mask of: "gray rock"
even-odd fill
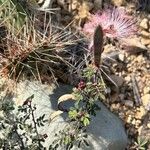
[[[97,116],[92,118],[92,121],[90,125],[87,130],[89,137],[88,141],[90,141],[90,146],[88,147],[81,147],[80,149],[75,146],[74,145],[73,150],[79,149],[80,150],[124,150],[127,144],[127,137],[122,123],[120,119],[109,111],[101,102],[99,104],[101,108],[101,109],[98,113],[97,111]],[[57,110],[57,101],[60,96],[64,94],[67,94],[72,92],[72,87],[68,85],[62,85],[62,84],[57,87],[53,84],[51,86],[45,85],[43,85],[37,82],[31,82],[27,81],[19,84],[18,84],[16,92],[16,96],[14,100],[18,106],[19,105],[22,104],[24,100],[33,94],[34,94],[34,96],[33,103],[37,105],[36,116],[37,117],[43,114],[46,114],[46,118],[49,118],[50,114],[55,111]],[[39,128],[39,133],[44,134],[46,133],[48,136],[44,145],[47,147],[51,144],[54,139],[54,134],[60,130],[62,130],[66,124],[65,119],[65,114],[59,116],[53,121],[45,126],[41,128]],[[62,147],[61,150],[63,149]]]
[[[94,5],[97,10],[100,9],[102,9],[103,0],[94,0]]]

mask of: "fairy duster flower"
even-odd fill
[[[106,9],[101,12],[96,13],[92,15],[91,16],[88,22],[86,23],[85,24],[83,28],[83,32],[91,36],[92,35],[93,35],[95,29],[99,24],[102,27],[104,36],[112,38],[116,38],[119,39],[123,38],[128,37],[135,34],[137,30],[136,25],[136,19],[131,16],[127,15],[127,14],[123,8],[109,8],[111,9]]]

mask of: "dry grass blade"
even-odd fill
[[[54,79],[56,81],[55,75],[57,74],[59,79],[62,73],[65,77],[65,70],[62,68],[70,68],[71,70],[75,70],[77,66],[77,61],[81,60],[80,55],[76,54],[79,51],[77,47],[78,43],[82,40],[77,37],[75,33],[70,32],[67,28],[63,29],[56,26],[52,24],[50,20],[47,21],[48,17],[47,13],[41,14],[42,15],[31,17],[34,19],[27,19],[24,25],[17,31],[14,24],[6,27],[8,31],[3,43],[7,46],[2,53],[2,56],[9,60],[9,64],[4,65],[3,68],[7,68],[9,71],[9,77],[14,79],[19,80],[20,77],[24,76],[32,76],[36,79],[40,80],[42,82],[43,77],[46,73],[48,77],[51,75]]]
[[[135,75],[132,75],[131,77],[133,90],[134,96],[135,101],[137,106],[140,106],[142,101],[141,100],[140,92],[139,91],[138,84],[136,80]]]

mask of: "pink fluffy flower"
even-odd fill
[[[131,16],[127,15],[127,14],[123,8],[112,8],[110,9],[105,9],[104,11],[91,15],[91,17],[87,23],[85,23],[83,30],[86,34],[91,35],[89,36],[93,35],[94,31],[97,26],[97,25],[101,25],[101,26],[103,29],[104,35],[111,38],[118,38],[116,39],[125,38],[135,34],[137,30],[136,25],[136,19]]]

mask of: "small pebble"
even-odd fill
[[[97,9],[95,10],[100,10],[102,7],[103,0],[94,0],[94,7]]]
[[[136,124],[136,120],[134,118],[131,123],[134,125]]]
[[[132,118],[131,115],[129,115],[126,121],[127,123],[131,123]]]
[[[71,5],[72,9],[72,10],[76,10],[78,5],[78,1],[76,0],[74,0]]]
[[[144,107],[142,106],[138,109],[140,110],[136,112],[135,117],[137,119],[142,119],[145,114],[147,113]]]
[[[125,0],[112,0],[112,3],[116,6],[122,6],[125,2]]]
[[[125,116],[123,112],[120,112],[119,115],[119,116],[122,120]]]
[[[133,101],[129,100],[124,100],[124,103],[126,106],[133,107],[134,103]]]
[[[150,123],[148,123],[147,126],[150,130]]]
[[[122,53],[118,55],[119,60],[123,62],[125,61],[125,55]]]
[[[142,36],[148,37],[149,38],[150,37],[150,33],[144,30],[141,31]]]
[[[146,94],[142,96],[141,99],[143,104],[146,109],[147,109],[148,105],[149,107],[150,101],[150,94]]]
[[[148,94],[150,91],[150,87],[144,87],[143,93],[146,94]]]
[[[119,97],[121,101],[123,101],[125,97],[125,95],[123,94],[119,94]]]
[[[148,29],[148,20],[149,19],[145,18],[141,21],[140,26],[141,27],[144,29]]]
[[[142,44],[147,46],[148,45],[150,44],[150,38],[142,38],[141,41]]]
[[[129,82],[131,81],[131,78],[132,77],[129,76],[125,77],[125,79],[128,83]]]
[[[118,87],[122,86],[122,85],[124,81],[124,79],[120,76],[115,75],[111,75],[110,77],[115,83]]]
[[[136,120],[136,124],[137,128],[141,123],[141,120]]]

